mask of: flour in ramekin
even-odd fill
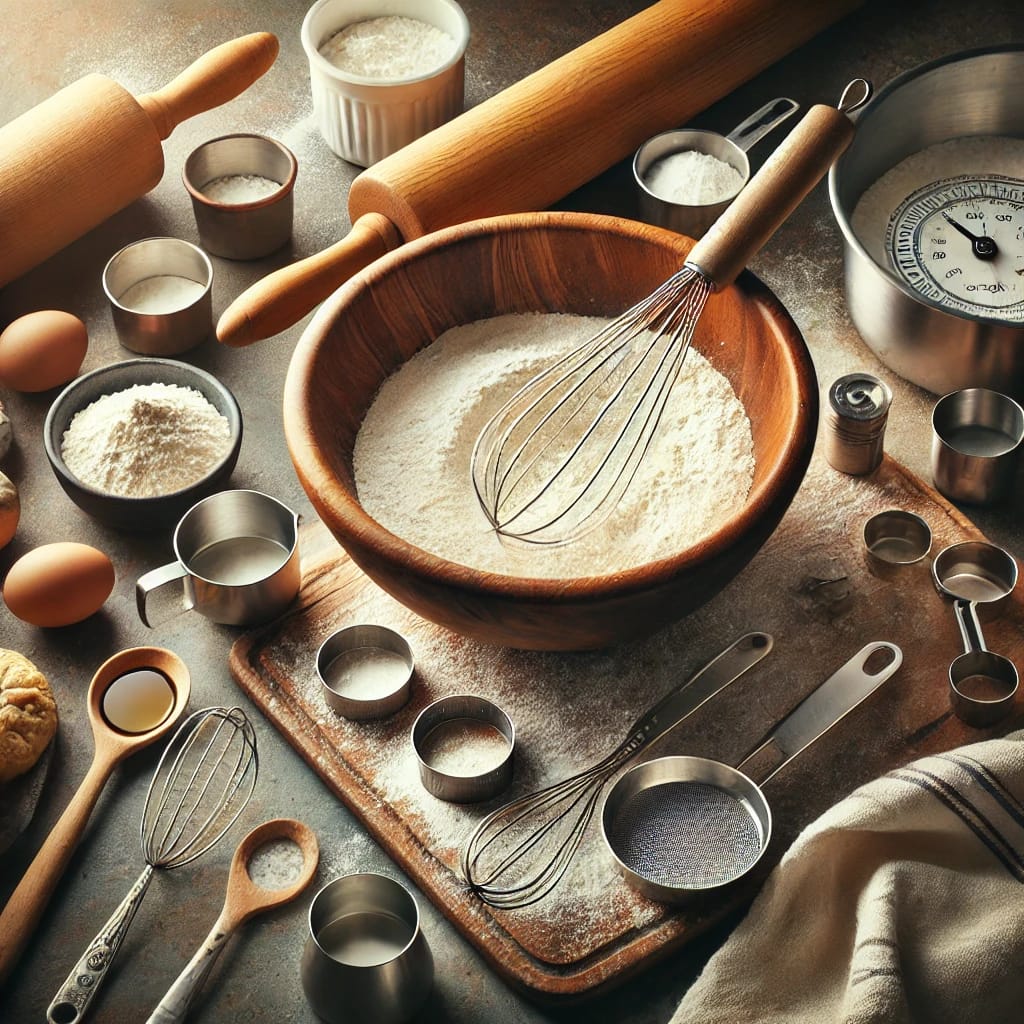
[[[452,328],[386,379],[361,425],[353,451],[357,494],[364,509],[390,532],[440,557],[484,571],[537,578],[581,577],[619,572],[671,555],[707,536],[744,506],[754,478],[753,439],[745,411],[727,379],[692,347],[668,403],[655,440],[629,490],[606,523],[571,543],[557,547],[502,544],[480,509],[470,476],[470,458],[477,436],[494,411],[525,381],[595,333],[605,320],[564,314],[525,313],[507,315]]]

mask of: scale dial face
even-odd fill
[[[945,178],[920,188],[905,199],[891,216],[887,231],[887,249],[894,268],[907,284],[928,303],[962,314],[1017,323],[1024,322],[1024,181],[995,174]]]

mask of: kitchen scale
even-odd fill
[[[889,219],[885,247],[895,271],[920,298],[936,306],[962,314],[1019,323],[1024,321],[1024,180],[996,174],[945,177],[916,189],[901,202]]]

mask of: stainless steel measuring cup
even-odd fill
[[[233,625],[252,625],[269,621],[284,611],[298,593],[301,581],[299,554],[298,515],[273,497],[254,490],[228,490],[213,494],[193,505],[180,520],[172,536],[176,561],[146,573],[136,581],[137,608],[144,625],[153,626],[149,605],[151,595],[160,588],[182,580],[185,602],[181,610],[194,609],[215,622]]]
[[[950,704],[956,716],[972,727],[992,726],[1011,712],[1018,688],[1018,672],[1011,660],[988,650],[981,628],[979,611],[991,619],[1001,610],[1016,585],[1019,570],[1012,556],[1002,548],[987,542],[973,541],[952,545],[939,552],[933,563],[933,579],[940,594],[951,599],[965,651],[951,663],[949,670]]]
[[[749,149],[799,109],[796,102],[787,98],[778,98],[767,103],[725,136],[713,131],[692,129],[671,130],[653,137],[641,145],[634,156],[633,171],[637,188],[641,219],[696,239],[701,237],[728,206],[750,178]],[[650,176],[652,169],[658,161],[685,151],[692,151],[713,157],[735,169],[741,180],[733,193],[714,202],[691,205],[677,202],[652,190],[650,186]]]
[[[329,1024],[345,1024],[352,1021],[372,1021],[376,1024],[402,1024],[416,1014],[427,998],[432,987],[434,972],[433,958],[421,928],[418,907],[412,894],[399,882],[387,876],[373,873],[356,873],[335,878],[316,894],[309,909],[309,934],[301,959],[301,980],[305,995],[315,1013]]]
[[[741,879],[758,863],[769,844],[772,831],[772,811],[760,786],[743,771],[754,761],[762,764],[771,757],[771,769],[760,773],[763,785],[796,756],[860,704],[899,668],[903,658],[900,648],[888,642],[874,642],[867,645],[808,696],[745,757],[737,768],[706,758],[683,756],[660,757],[638,764],[621,775],[606,798],[602,811],[602,832],[608,849],[625,880],[649,898],[674,904]]]
[[[987,649],[973,602],[958,600],[953,604],[964,645],[964,652],[951,663],[949,669],[950,703],[955,714],[965,723],[975,727],[986,727],[997,723],[1011,712],[1016,696],[1019,682],[1017,670],[1012,661]]]
[[[1024,431],[1024,409],[1009,396],[984,388],[969,388],[944,395],[933,407],[932,418],[931,471],[935,485],[940,492],[953,500],[976,504],[996,503],[1010,494],[1015,480]]]

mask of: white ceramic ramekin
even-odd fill
[[[314,114],[319,129],[333,152],[356,165],[367,167],[462,112],[464,97],[464,55],[469,39],[469,23],[463,11],[454,0],[317,0],[305,15],[300,36],[309,62]],[[419,20],[443,30],[455,40],[455,51],[447,63],[425,75],[399,80],[363,77],[342,71],[320,54],[319,47],[330,37],[349,24],[383,16],[398,16]]]

